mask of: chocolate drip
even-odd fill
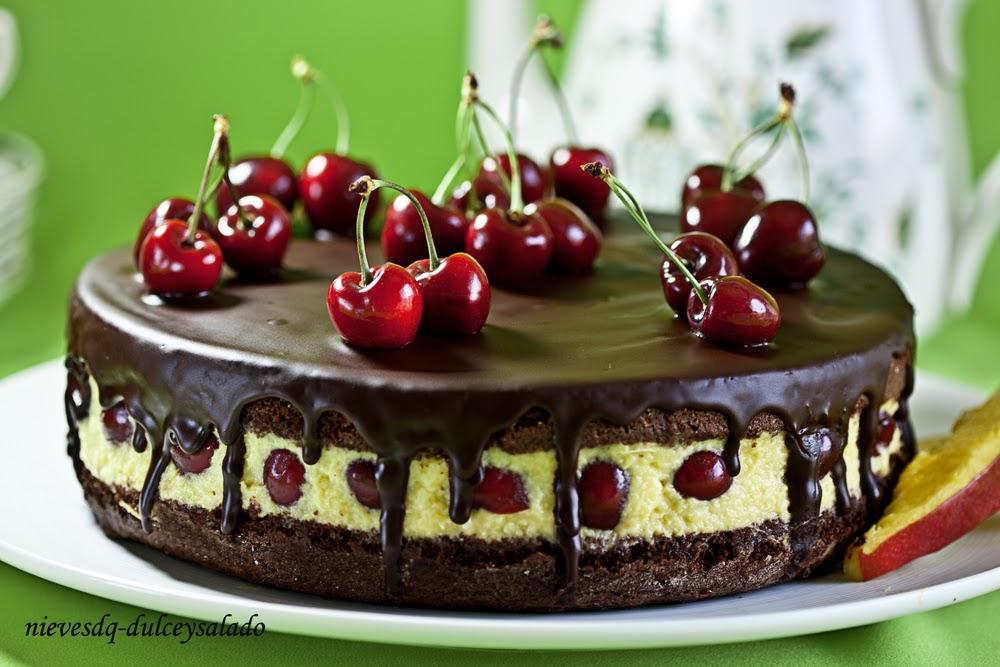
[[[221,527],[223,533],[230,534],[235,531],[242,506],[241,487],[245,458],[245,444],[242,430],[234,436],[226,443],[227,450],[222,464],[223,484],[223,501]]]
[[[324,299],[331,276],[357,266],[353,241],[295,241],[286,262],[297,270],[295,280],[258,285],[227,283],[220,288],[226,297],[198,307],[150,302],[132,277],[131,258],[125,249],[97,259],[82,272],[71,301],[69,355],[85,360],[104,397],[120,396],[151,442],[150,467],[139,499],[143,527],[152,530],[151,514],[173,440],[184,451],[195,452],[214,428],[225,445],[222,531],[234,531],[241,508],[240,489],[244,452],[241,417],[244,406],[267,396],[287,400],[303,417],[302,458],[310,465],[320,458],[319,418],[332,410],[348,418],[378,457],[376,476],[382,507],[380,530],[388,590],[398,593],[405,583],[401,563],[409,464],[418,451],[437,450],[448,459],[451,470],[450,517],[459,524],[469,519],[483,448],[492,434],[509,426],[531,408],[550,411],[557,461],[555,524],[564,559],[563,601],[572,601],[581,549],[576,483],[580,431],[590,420],[601,419],[625,425],[651,407],[671,411],[684,408],[722,413],[730,427],[723,454],[731,475],[740,471],[739,443],[754,415],[767,412],[779,416],[787,426],[789,452],[787,477],[793,538],[798,562],[809,552],[809,522],[817,516],[820,499],[817,459],[802,447],[801,434],[819,426],[841,431],[836,458],[841,458],[846,420],[861,396],[869,397],[858,436],[863,489],[870,502],[878,498],[878,484],[870,469],[875,420],[892,364],[906,364],[912,351],[911,308],[894,282],[878,269],[856,257],[831,249],[825,270],[809,289],[777,292],[784,326],[769,349],[748,351],[723,348],[699,340],[670,315],[662,299],[657,273],[662,258],[632,232],[608,235],[598,271],[591,278],[547,278],[536,295],[495,290],[489,325],[480,336],[454,341],[422,337],[403,351],[365,351],[348,348],[338,339],[325,314]],[[847,501],[844,465],[832,466],[839,508]],[[900,427],[909,435],[904,406],[909,387],[901,398]]]
[[[144,452],[147,448],[148,442],[145,430],[139,424],[135,424],[133,431],[131,444],[135,452],[140,453]]]
[[[410,459],[406,457],[400,458],[380,458],[376,467],[376,480],[383,510],[380,519],[380,539],[385,565],[386,589],[391,596],[398,596],[401,590],[402,578],[400,559],[402,549],[405,512],[405,497],[409,476]]]
[[[67,384],[64,394],[64,409],[68,427],[67,440],[67,452],[73,461],[78,475],[80,467],[79,455],[80,443],[78,428],[79,423],[87,418],[91,402],[91,392],[87,367],[83,359],[68,356],[65,362],[65,366],[67,370]]]
[[[170,461],[170,437],[164,436],[161,441],[162,443],[159,449],[151,449],[149,466],[139,498],[139,509],[143,530],[149,534],[153,529],[152,516],[152,510],[159,493],[159,484],[163,473]]]

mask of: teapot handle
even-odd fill
[[[959,84],[963,75],[960,39],[960,22],[968,0],[918,0],[918,10],[928,66],[932,75],[942,86],[951,87]]]
[[[961,217],[962,224],[955,240],[952,258],[953,273],[951,286],[950,303],[953,309],[959,312],[966,310],[971,303],[980,271],[992,246],[992,241],[1000,225],[1000,153],[994,158],[980,179]]]

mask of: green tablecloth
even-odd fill
[[[230,114],[237,151],[266,149],[295,103],[296,90],[286,71],[289,56],[301,50],[332,73],[355,111],[354,147],[359,157],[376,158],[382,172],[395,180],[431,188],[451,159],[450,137],[457,82],[463,69],[464,2],[411,3],[386,0],[375,13],[368,3],[201,2],[144,3],[17,0],[5,3],[19,20],[23,43],[20,79],[0,105],[0,125],[34,137],[46,154],[48,176],[42,188],[33,236],[33,268],[25,288],[0,310],[0,376],[62,354],[65,294],[84,260],[105,249],[130,242],[141,216],[157,198],[194,189],[210,133],[208,116],[220,110]],[[397,647],[269,634],[261,638],[197,640],[183,647],[171,639],[122,639],[114,647],[93,639],[25,638],[25,623],[42,619],[95,618],[105,613],[129,622],[140,610],[59,587],[0,563],[0,664],[76,664],[297,663],[320,660],[343,664],[490,664],[516,660],[522,664],[576,664],[629,665],[677,663],[837,664],[996,663],[1000,640],[994,626],[1000,614],[1000,592],[944,609],[863,628],[812,636],[729,646],[605,653],[513,653]],[[995,244],[971,312],[921,342],[919,365],[993,390],[1000,379],[1000,289],[1000,246]],[[978,169],[1000,145],[1000,126],[994,122],[1000,102],[994,71],[1000,48],[993,32],[1000,21],[1000,2],[974,1],[965,29],[969,89],[966,95]],[[332,113],[319,109],[292,157],[297,163],[305,158],[305,148],[333,144]],[[539,3],[566,26],[579,8],[580,0],[546,0]],[[0,466],[7,446],[61,446],[61,443],[0,443]],[[373,85],[381,71],[396,75],[390,85]],[[23,471],[39,478],[39,501],[44,501],[44,471]]]

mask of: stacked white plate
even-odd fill
[[[29,234],[29,224],[33,214],[35,194],[41,175],[43,163],[41,153],[33,143],[19,135],[0,131],[0,302],[4,301],[17,289],[28,270],[29,256],[28,248]]]

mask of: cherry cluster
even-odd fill
[[[666,256],[661,267],[661,281],[666,301],[697,335],[716,343],[751,347],[765,345],[775,337],[781,322],[779,304],[762,285],[780,288],[801,288],[822,269],[825,259],[814,217],[808,207],[808,170],[801,135],[792,115],[794,91],[790,85],[782,83],[780,108],[775,116],[758,127],[736,145],[726,166],[702,164],[689,176],[682,191],[681,235],[668,246],[660,238],[633,194],[601,163],[588,163],[581,169],[608,185],[634,219]],[[754,174],[776,150],[785,131],[792,136],[801,161],[803,190],[802,199],[765,202],[764,188]],[[768,150],[749,167],[737,172],[733,166],[741,151],[755,138],[774,133]]]
[[[224,261],[239,275],[258,278],[270,276],[278,270],[291,237],[291,220],[288,211],[278,200],[266,194],[238,196],[228,177],[229,158],[228,137],[229,124],[225,116],[215,116],[213,139],[196,202],[181,198],[166,199],[155,206],[143,221],[134,249],[134,259],[150,292],[165,297],[199,295],[210,291],[219,279]],[[210,177],[216,164],[224,168],[216,187],[230,192],[231,202],[212,225],[204,209]]]
[[[291,212],[299,202],[314,232],[354,235],[354,220],[361,201],[347,190],[361,176],[376,177],[372,166],[349,157],[349,120],[344,102],[323,75],[298,56],[292,61],[292,73],[301,84],[301,96],[294,115],[276,141],[269,155],[251,155],[232,162],[229,151],[228,123],[222,115],[215,118],[215,133],[196,201],[174,196],[156,204],[142,223],[134,248],[134,259],[150,292],[165,297],[201,295],[213,289],[221,274],[223,262],[243,278],[262,279],[278,274],[291,236]],[[317,86],[328,95],[338,117],[338,136],[335,150],[315,153],[298,174],[282,156],[303,127],[312,109]],[[213,223],[206,211],[206,201],[214,198],[217,214]],[[212,182],[211,175],[215,167],[222,166],[222,174]]]
[[[489,313],[491,293],[488,275],[473,256],[463,252],[454,252],[441,259],[438,254],[430,219],[416,194],[394,183],[363,176],[349,187],[350,192],[361,197],[356,220],[356,237],[360,271],[344,272],[331,283],[327,297],[327,308],[332,321],[346,342],[360,347],[383,348],[402,348],[414,340],[419,331],[431,334],[453,336],[473,335],[482,330]],[[406,198],[418,217],[426,244],[427,257],[415,260],[406,268],[390,260],[374,269],[369,265],[363,231],[364,219],[373,195],[382,187],[394,189]]]

